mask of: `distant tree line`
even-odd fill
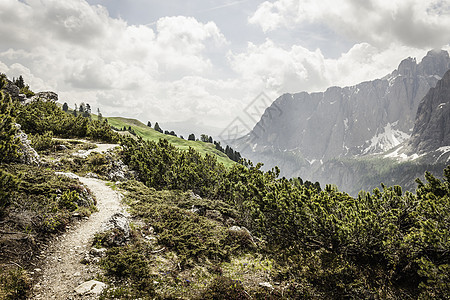
[[[236,162],[240,162],[242,158],[241,154],[237,151],[236,151],[229,146],[227,144],[225,148],[222,147],[220,142],[216,141],[213,140],[212,136],[210,136],[206,134],[201,134],[200,139],[202,142],[214,144],[216,149],[225,154],[232,160]],[[173,131],[163,130],[158,123],[159,122],[155,122],[154,129],[155,130],[161,133],[163,133],[167,135],[171,135],[177,137],[176,133]],[[190,141],[198,141],[198,139],[196,139],[195,134],[191,133],[188,137],[189,142]],[[147,126],[151,128],[152,126],[150,125],[152,125],[150,121],[148,121]],[[180,138],[185,139],[181,135]]]

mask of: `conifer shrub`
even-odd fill
[[[53,139],[53,132],[49,131],[46,132],[42,134],[37,134],[29,136],[31,140],[31,145],[36,151],[41,152],[47,150],[51,150],[52,147],[55,146],[55,142]]]
[[[13,300],[18,299],[26,299],[32,286],[32,283],[26,271],[21,268],[5,270],[7,272],[0,273],[0,299],[9,299]]]
[[[0,163],[12,162],[18,159],[19,155],[17,151],[20,145],[20,141],[16,137],[17,129],[15,125],[15,120],[16,112],[12,101],[10,95],[1,90],[0,91]]]
[[[241,282],[237,280],[234,280],[230,278],[222,276],[217,276],[212,282],[205,290],[202,295],[201,299],[214,300],[220,300],[237,299],[242,300],[247,299],[251,299],[249,295],[245,290]]]
[[[14,194],[19,185],[20,181],[17,177],[4,170],[0,168],[0,216],[2,215],[6,207],[10,205]]]
[[[68,210],[72,212],[78,208],[77,204],[80,200],[79,194],[75,191],[74,190],[70,191],[67,191],[62,194],[59,199],[58,202],[59,207],[68,209]]]
[[[149,261],[145,254],[146,250],[138,246],[130,245],[132,246],[116,247],[108,249],[107,255],[100,263],[103,269],[106,270],[106,275],[112,276],[118,280],[127,283],[128,288],[121,291],[120,294],[124,294],[131,299],[135,299],[141,297],[149,297],[154,295],[154,289],[153,278],[149,273]]]

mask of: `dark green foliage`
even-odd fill
[[[248,293],[246,293],[242,283],[237,280],[234,280],[228,277],[218,276],[213,281],[207,288],[203,294],[201,299],[216,300],[241,299],[250,299]]]
[[[151,124],[151,122],[149,120],[147,124],[148,127],[152,127]]]
[[[24,88],[25,87],[25,83],[23,78],[21,74],[18,79],[13,78],[13,83],[20,89]]]
[[[68,110],[68,104],[65,102],[62,107],[62,110],[65,112],[69,111]]]
[[[19,186],[20,180],[15,176],[2,169],[0,169],[0,216],[1,216],[5,208],[11,203],[13,195]]]
[[[60,197],[58,201],[58,205],[62,208],[65,208],[72,212],[78,208],[77,204],[80,200],[79,194],[75,191],[73,190],[71,191],[67,191],[63,193]]]
[[[232,160],[236,162],[240,162],[241,158],[242,158],[240,153],[236,151],[235,151],[230,147],[227,145],[225,149],[221,146],[220,142],[218,142],[214,141],[215,148],[220,151],[224,153]],[[209,139],[206,139],[207,142],[212,143],[214,142],[210,136]]]
[[[32,286],[32,282],[28,275],[26,271],[20,268],[21,269],[11,269],[4,273],[0,274],[0,299],[9,299],[13,300],[20,299],[27,299],[27,296]]]
[[[193,141],[195,141],[195,136],[193,133],[189,134],[188,139],[188,140]]]
[[[122,141],[124,148],[123,154],[124,160],[129,166],[137,171],[141,181],[145,183],[147,186],[159,189],[172,189],[191,190],[200,195],[214,195],[217,180],[225,171],[225,167],[217,162],[216,158],[208,154],[204,157],[190,147],[187,151],[180,151],[163,139],[157,143],[150,141],[143,141],[141,138],[135,139],[125,137]]]
[[[107,274],[114,277],[119,280],[125,280],[129,282],[127,291],[122,291],[122,295],[130,299],[134,299],[142,297],[149,297],[154,295],[153,277],[148,273],[149,265],[149,261],[145,254],[147,250],[143,247],[124,246],[126,247],[117,247],[109,249],[106,258],[101,261],[102,268],[106,270]]]
[[[55,144],[55,141],[53,141],[53,132],[49,131],[42,134],[43,135],[38,134],[34,135],[29,135],[28,138],[31,139],[31,144],[33,148],[37,151],[42,151],[51,149]]]
[[[208,142],[209,138],[209,136],[205,134],[201,134],[200,140],[203,142]]]
[[[19,155],[17,151],[19,148],[20,142],[15,136],[17,132],[14,118],[16,114],[13,103],[10,96],[5,92],[0,90],[0,163],[14,161],[18,158]],[[6,79],[0,78],[1,81]]]
[[[154,129],[159,132],[162,133],[163,133],[163,131],[159,125],[157,121],[154,126]]]
[[[16,109],[18,113],[17,122],[21,124],[22,128],[26,133],[37,134],[41,134],[47,132],[51,132],[55,135],[63,137],[89,137],[93,139],[100,140],[107,142],[113,142],[118,139],[118,135],[112,131],[105,119],[101,122],[80,116],[75,117],[62,111],[54,102],[47,102],[37,101],[25,106],[17,105]]]

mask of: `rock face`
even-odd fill
[[[450,146],[450,71],[447,71],[442,79],[437,84],[435,88],[430,89],[427,94],[420,103],[418,109],[414,128],[411,139],[408,142],[407,146],[411,152],[414,152],[420,154],[436,150],[443,147]]]
[[[271,105],[277,108],[269,107],[250,134],[233,143],[244,156],[252,160],[264,162],[269,168],[275,165],[280,166],[284,176],[299,176],[307,179],[321,164],[334,158],[351,157],[384,152],[407,140],[412,135],[417,110],[421,100],[450,67],[450,59],[447,51],[430,51],[418,65],[414,58],[408,58],[402,61],[397,69],[383,78],[365,82],[349,87],[330,87],[325,92],[288,94],[281,96]],[[274,111],[282,111],[279,115],[271,113]]]
[[[20,124],[16,124],[16,128],[18,129],[16,136],[20,141],[21,143],[20,148],[18,152],[21,154],[20,159],[22,163],[29,164],[39,165],[41,161],[40,160],[40,156],[32,146],[30,141],[28,138],[27,134],[24,133],[21,129],[21,128]]]
[[[46,91],[44,92],[39,92],[32,96],[32,101],[44,101],[44,102],[48,101],[52,101],[57,102],[58,100],[58,95],[55,93],[51,91]]]

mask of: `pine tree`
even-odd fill
[[[208,142],[209,137],[207,136],[209,135],[203,134],[202,133],[200,138],[202,142]]]
[[[13,77],[13,83],[20,89],[26,88],[25,87],[25,85],[24,80],[21,74],[18,79],[14,79]]]
[[[148,121],[147,126],[150,127],[151,127],[151,123],[152,122]]]
[[[159,132],[162,133],[163,133],[163,131],[159,125],[157,121],[155,124],[155,125],[154,129]]]
[[[82,112],[82,116],[86,118],[89,118],[90,120],[91,116],[91,108],[89,104],[86,104],[84,107],[84,111]],[[82,104],[84,104],[83,102]]]
[[[83,114],[85,112],[86,106],[84,102],[83,101],[80,105],[78,111],[79,109],[80,114]]]
[[[62,107],[62,110],[65,112],[69,111],[68,110],[68,104],[65,102]]]

